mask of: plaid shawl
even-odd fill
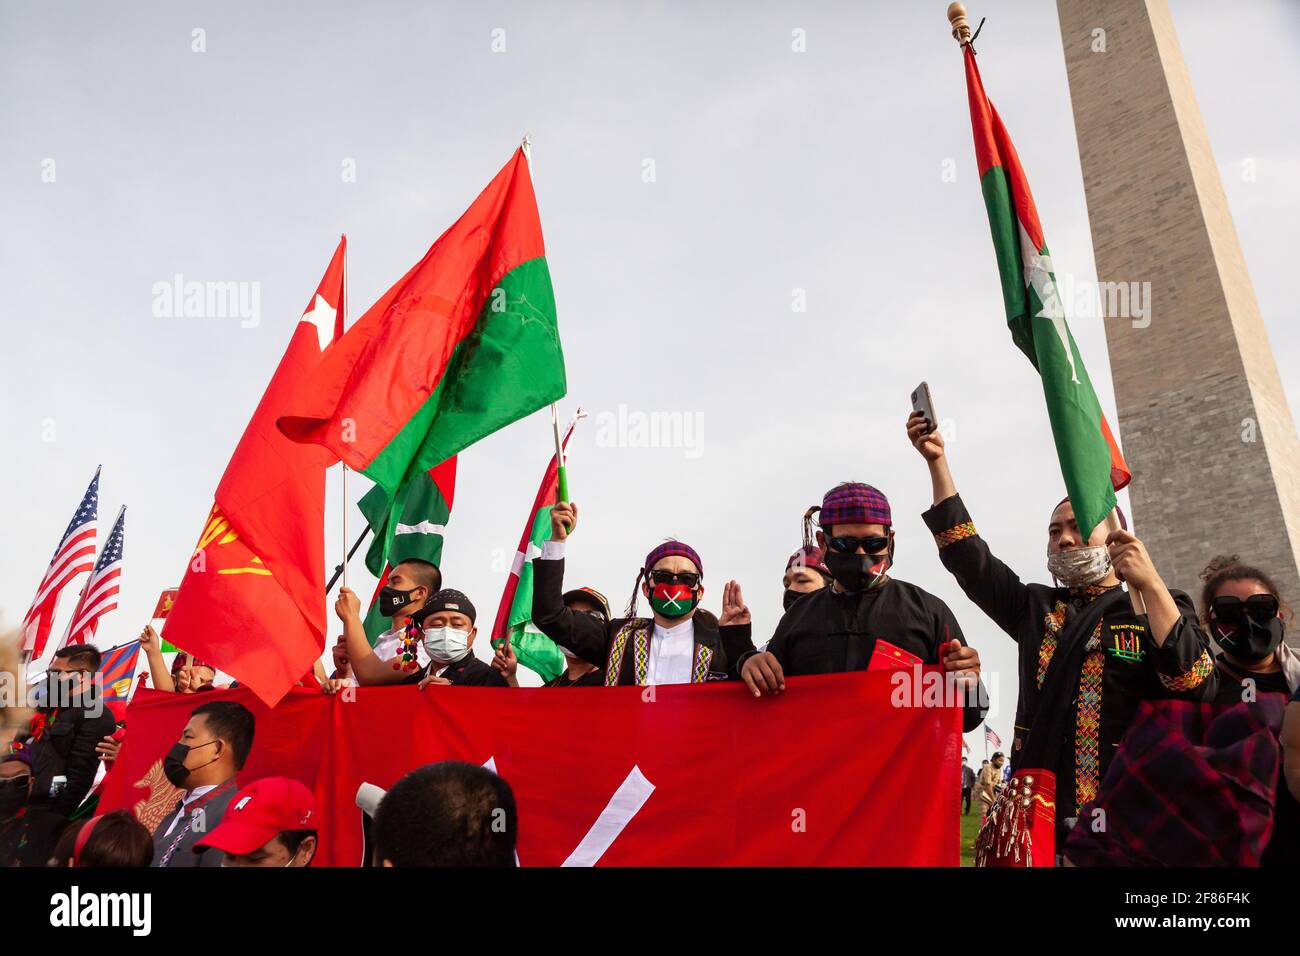
[[[1079,866],[1256,866],[1272,832],[1272,819],[1281,755],[1278,739],[1285,702],[1281,695],[1265,694],[1256,702],[1227,707],[1191,701],[1148,701],[1142,704],[1102,782],[1097,799],[1080,810],[1078,823],[1070,832],[1064,851],[1069,860]],[[1105,829],[1093,825],[1104,819]]]

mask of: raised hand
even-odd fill
[[[722,612],[719,618],[719,626],[738,625],[746,625],[751,623],[750,611],[744,601],[740,584],[734,580],[730,580],[724,587]]]
[[[551,540],[563,541],[575,530],[578,513],[576,503],[572,502],[557,502],[552,508],[550,513],[551,525]]]
[[[507,636],[495,650],[491,666],[499,672],[509,683],[515,684],[518,662],[510,640]]]
[[[908,438],[911,443],[927,462],[934,462],[944,457],[945,451],[943,436],[937,428],[932,431],[928,431],[928,426],[924,415],[914,411],[908,417],[906,427]]]
[[[346,587],[341,587],[335,605],[336,614],[345,625],[349,620],[359,619],[360,601],[356,594],[350,589]]]

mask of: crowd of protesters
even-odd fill
[[[1048,844],[1058,865],[1201,863],[1295,865],[1300,859],[1300,658],[1283,640],[1293,614],[1268,573],[1234,557],[1215,557],[1206,569],[1200,602],[1165,584],[1141,541],[1125,527],[1080,529],[1068,498],[1047,511],[1047,583],[1027,583],[993,553],[956,488],[941,434],[918,413],[906,423],[909,439],[929,469],[934,500],[923,516],[943,562],[965,595],[1017,645],[1020,689],[1010,754],[996,753],[977,770],[962,761],[962,812],[978,811],[982,823],[976,858],[981,865],[1014,865]],[[628,606],[616,616],[601,591],[565,584],[565,550],[578,527],[578,504],[560,501],[550,510],[551,535],[533,561],[532,624],[562,652],[565,667],[545,687],[648,685],[737,681],[756,699],[786,693],[790,677],[873,669],[885,658],[939,667],[961,691],[963,731],[978,727],[988,710],[978,655],[944,601],[892,573],[896,541],[890,502],[871,484],[836,485],[804,517],[803,541],[782,572],[784,615],[760,647],[738,582],[725,582],[718,616],[702,609],[705,571],[700,553],[680,540],[656,545],[636,569]],[[96,814],[96,797],[125,732],[123,708],[103,706],[95,677],[101,656],[93,645],[66,646],[54,655],[37,709],[22,719],[0,763],[0,866],[309,866],[322,835],[311,790],[282,776],[237,782],[255,739],[254,714],[237,702],[205,698],[218,670],[181,652],[169,668],[151,627],[140,638],[152,684],[158,690],[196,696],[190,719],[161,764],[179,795],[174,806],[150,829],[125,810]],[[302,682],[326,692],[377,685],[518,687],[518,661],[509,638],[496,643],[490,665],[475,654],[477,610],[468,595],[444,586],[438,566],[409,559],[394,566],[376,600],[394,626],[373,641],[367,637],[357,595],[342,587],[334,607],[344,629],[333,649],[334,672],[307,674]],[[486,768],[449,761],[414,769],[384,794],[373,816],[373,865],[514,865],[518,809],[508,783]],[[1151,817],[1171,813],[1151,788],[1178,789],[1179,823]],[[1220,779],[1244,773],[1259,785],[1240,797]],[[1101,809],[1122,826],[1087,826]],[[489,826],[489,816],[505,809],[507,826]],[[1221,752],[1216,762],[1203,759],[1207,746]]]

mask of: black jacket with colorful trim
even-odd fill
[[[1147,699],[1179,698],[1208,701],[1215,697],[1217,681],[1208,638],[1199,625],[1191,599],[1182,591],[1170,590],[1181,616],[1161,646],[1149,635],[1147,617],[1134,614],[1128,596],[1121,587],[1076,589],[1025,583],[991,552],[957,494],[927,510],[922,516],[939,545],[941,562],[952,573],[967,596],[1018,644],[1020,688],[1011,761],[1017,769],[1036,765],[1057,774],[1057,821],[1076,816],[1076,806],[1091,799],[1139,705]],[[1041,692],[1054,662],[1058,668],[1074,666],[1078,673],[1056,683],[1074,694],[1047,700]],[[1049,726],[1052,739],[1031,741],[1032,730],[1041,737]]]
[[[605,624],[586,613],[575,613],[563,604],[564,560],[535,558],[532,565],[534,578],[532,619],[535,626],[559,645],[566,647],[580,658],[606,670],[607,686],[643,684],[649,643],[653,633],[653,618],[618,618]],[[751,625],[718,626],[712,616],[697,611],[693,618],[695,653],[693,661],[692,683],[728,679],[731,664],[742,649],[752,648]]]

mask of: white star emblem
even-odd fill
[[[320,346],[322,351],[333,341],[337,314],[337,310],[332,306],[318,293],[308,312],[304,313],[301,320],[312,324],[316,327]]]
[[[1033,288],[1044,308],[1034,318],[1045,318],[1051,321],[1060,340],[1071,371],[1071,382],[1081,384],[1078,378],[1066,323],[1064,310],[1059,298],[1053,274],[1053,266],[1050,255],[1040,255],[1025,230],[1023,224],[1019,224],[1020,239],[1025,282]]]

